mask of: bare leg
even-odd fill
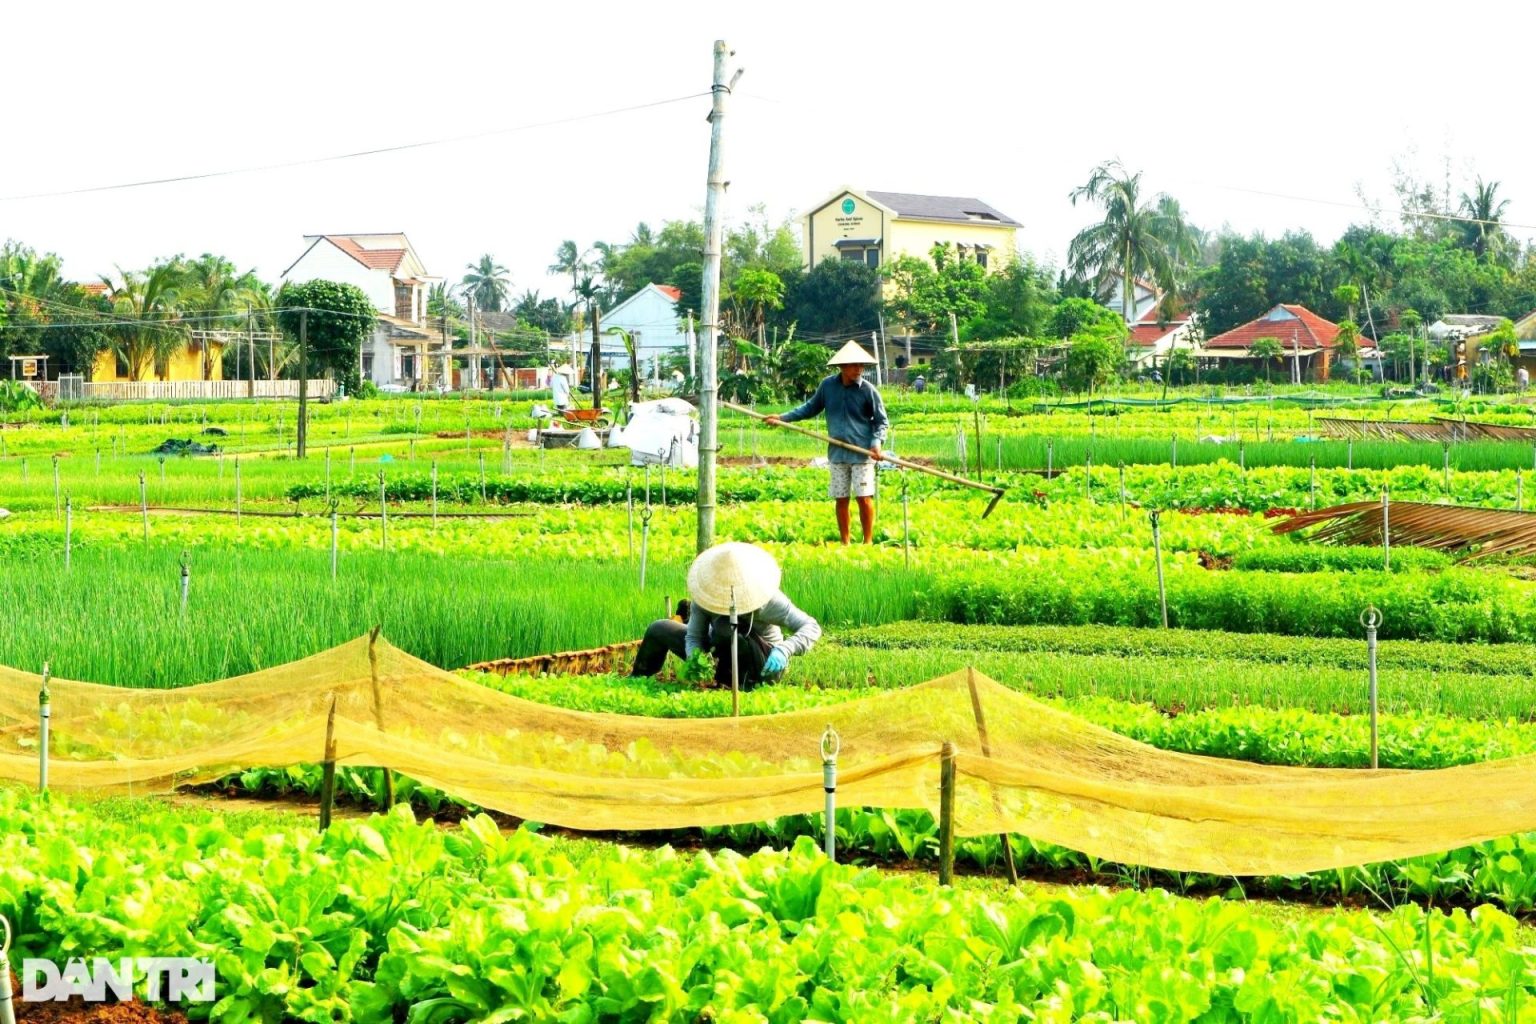
[[[856,497],[859,513],[859,517],[865,544],[872,544],[873,527],[875,516],[874,498],[867,496]]]
[[[846,545],[850,544],[850,511],[848,498],[835,498],[836,515],[839,531],[841,544]],[[868,499],[859,499],[863,501]]]

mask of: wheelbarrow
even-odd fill
[[[611,426],[612,422],[610,409],[572,408],[566,410],[560,414],[561,420],[573,429],[580,429],[584,427],[591,427],[598,430],[604,430]]]

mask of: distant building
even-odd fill
[[[1162,292],[1154,285],[1137,277],[1134,283],[1133,302],[1130,319],[1126,322],[1140,325],[1153,315],[1163,296]],[[1117,314],[1124,316],[1125,302],[1123,273],[1108,271],[1102,277],[1096,292],[1097,301]]]
[[[650,283],[600,315],[600,330],[604,332],[616,327],[630,332],[635,342],[639,364],[646,376],[660,357],[679,352],[687,353],[686,321],[678,315],[676,304],[681,298],[681,291],[674,287]],[[611,342],[623,351],[622,339],[615,336],[602,339],[605,352]]]
[[[442,280],[429,274],[404,233],[305,236],[305,251],[281,275],[283,281],[299,283],[315,280],[327,280],[356,285],[373,301],[378,317],[372,338],[363,345],[360,357],[361,377],[381,386],[453,385],[451,339],[441,323],[431,324],[427,309],[431,285]]]
[[[1262,316],[1208,340],[1196,354],[1201,359],[1252,359],[1251,348],[1261,338],[1272,338],[1278,341],[1283,351],[1282,359],[1288,371],[1298,370],[1302,379],[1326,381],[1329,376],[1339,326],[1300,305],[1279,304]],[[1371,351],[1367,339],[1360,341],[1361,354]]]
[[[108,349],[97,352],[88,377],[92,383],[217,381],[223,379],[223,341],[209,336],[212,332],[196,331],[192,339],[166,358],[146,360],[137,375],[133,375],[127,361],[120,352]]]
[[[1173,348],[1182,346],[1190,347],[1193,336],[1194,313],[1186,311],[1174,319],[1159,320],[1155,312],[1139,321],[1130,328],[1127,339],[1128,361],[1138,369],[1161,369]]]
[[[962,258],[973,259],[986,268],[997,268],[1012,260],[1016,253],[1016,232],[1022,225],[980,199],[851,189],[845,187],[809,211],[802,219],[802,256],[807,270],[826,259],[853,260],[877,268],[903,255],[927,258],[933,245],[949,243]]]

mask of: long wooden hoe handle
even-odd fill
[[[1006,489],[985,484],[924,465],[907,461],[887,454],[882,453],[880,459],[900,467],[923,473],[967,487],[988,492],[994,496],[981,517],[985,518],[991,513],[1005,493]],[[867,449],[791,424],[782,422],[772,425],[875,459],[874,453]],[[762,421],[768,420],[769,416],[729,402],[720,401],[722,407]]]

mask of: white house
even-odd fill
[[[1197,336],[1194,332],[1193,314],[1187,312],[1170,321],[1160,321],[1154,312],[1130,328],[1127,341],[1129,361],[1139,370],[1149,370],[1163,367],[1173,347],[1192,347]]]
[[[299,283],[315,280],[328,280],[355,285],[368,295],[379,314],[372,339],[363,346],[360,357],[362,378],[378,385],[413,385],[438,381],[451,382],[451,354],[442,325],[428,322],[427,307],[431,285],[442,279],[429,274],[404,233],[305,235],[305,251],[281,275],[283,281]]]
[[[1136,325],[1144,323],[1153,312],[1162,298],[1162,292],[1147,281],[1137,278],[1134,283],[1133,304],[1129,324]],[[1099,284],[1097,295],[1099,303],[1119,314],[1124,315],[1125,290],[1123,274],[1111,270],[1104,275]]]
[[[630,332],[635,342],[637,359],[643,374],[651,376],[657,358],[680,351],[687,352],[686,320],[680,318],[675,307],[682,294],[677,288],[651,283],[600,315],[600,330],[604,332],[616,326]],[[606,357],[611,345],[623,352],[621,339],[603,337],[603,348]]]

